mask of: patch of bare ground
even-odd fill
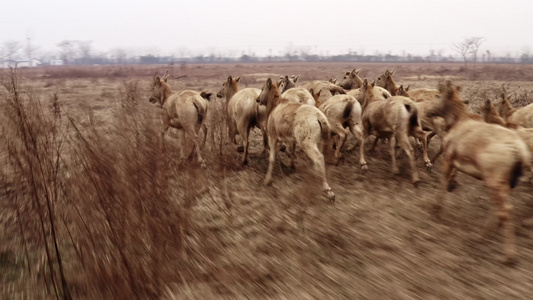
[[[441,190],[439,160],[434,164],[433,173],[426,173],[421,157],[417,161],[423,183],[417,189],[411,185],[407,158],[399,159],[400,175],[392,175],[388,145],[379,144],[375,153],[367,152],[368,174],[360,173],[358,151],[344,152],[345,160],[338,166],[327,164],[327,178],[337,197],[334,205],[328,202],[305,154],[297,151],[296,170],[290,169],[288,156],[280,151],[274,170],[272,187],[262,185],[268,163],[262,153],[261,132],[252,129],[248,166],[240,166],[237,148],[227,141],[223,99],[212,97],[204,155],[209,168],[202,170],[194,158],[180,163],[176,129],[168,130],[163,153],[159,136],[161,110],[147,102],[153,73],[169,70],[172,90],[191,89],[216,93],[229,75],[242,77],[240,85],[260,88],[266,78],[300,73],[300,81],[341,77],[347,71],[361,67],[361,77],[373,79],[386,69],[396,69],[397,84],[434,88],[440,80],[451,77],[464,88],[463,96],[470,101],[469,110],[477,113],[485,93],[495,100],[504,84],[515,106],[533,102],[533,70],[530,66],[478,65],[476,71],[462,69],[460,64],[396,64],[323,63],[265,64],[63,68],[20,70],[20,96],[27,115],[42,118],[41,124],[12,115],[13,90],[9,90],[9,75],[1,93],[0,111],[4,120],[0,137],[0,190],[5,197],[0,198],[0,293],[2,299],[53,298],[68,289],[74,298],[253,299],[529,299],[533,288],[533,240],[529,221],[533,216],[532,183],[522,182],[512,192],[519,262],[515,268],[501,265],[502,234],[494,228],[485,233],[487,218],[494,218],[494,206],[482,182],[460,173],[458,190],[447,194],[440,219],[430,212],[436,196]],[[38,136],[36,149],[20,137],[24,132]],[[31,182],[30,166],[45,168]],[[431,157],[441,142],[435,137],[430,146]],[[41,103],[44,112],[31,110],[30,103]],[[60,107],[61,120],[53,118],[53,107]],[[325,158],[331,162],[334,151],[328,151]],[[63,277],[58,264],[58,252],[62,261]],[[52,203],[46,210],[46,194]],[[53,164],[59,152],[59,165]]]

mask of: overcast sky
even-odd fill
[[[349,50],[364,54],[384,53],[399,54],[406,53],[428,55],[431,48],[446,55],[455,54],[451,46],[467,37],[478,36],[487,38],[480,49],[503,55],[509,53],[514,56],[533,49],[533,0],[483,1],[451,0],[441,1],[417,0],[369,0],[365,1],[343,0],[316,1],[290,0],[241,1],[237,0],[210,1],[202,0],[164,0],[150,1],[116,0],[67,1],[61,0],[23,0],[18,1],[1,1],[0,6],[0,43],[15,40],[26,43],[28,38],[42,50],[53,51],[58,50],[57,44],[63,40],[91,41],[94,51],[104,52],[116,48],[123,48],[135,52],[151,52],[158,55],[179,54],[186,51],[208,55],[212,53],[239,56],[244,53],[260,55],[279,54],[301,49],[314,54],[334,54],[345,53]]]

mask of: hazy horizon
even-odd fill
[[[533,26],[533,19],[526,14],[533,8],[533,2],[522,0],[513,0],[505,2],[475,3],[453,0],[437,4],[423,0],[398,1],[383,1],[358,4],[351,1],[333,1],[314,3],[299,0],[287,1],[245,1],[229,0],[213,3],[201,0],[181,3],[167,0],[140,3],[122,0],[81,2],[57,0],[49,1],[28,0],[24,2],[12,2],[0,4],[0,8],[4,13],[0,19],[0,43],[17,40],[25,45],[28,39],[42,51],[59,51],[58,44],[64,40],[91,41],[92,51],[101,52],[121,48],[131,53],[141,54],[168,55],[193,54],[235,56],[254,54],[258,56],[277,55],[303,50],[310,54],[327,55],[343,54],[352,51],[366,55],[379,53],[426,55],[432,50],[443,55],[457,55],[452,47],[454,43],[460,43],[465,37],[476,36],[485,38],[480,51],[490,50],[494,55],[518,55],[530,51],[533,42],[521,37],[522,32],[528,32]]]

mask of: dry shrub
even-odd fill
[[[168,283],[182,280],[181,270],[187,242],[184,235],[193,233],[189,211],[206,186],[205,180],[201,181],[196,167],[186,165],[176,166],[168,155],[161,151],[160,120],[152,115],[145,102],[140,100],[141,90],[136,82],[125,83],[118,96],[119,104],[113,111],[114,117],[106,127],[95,126],[93,118],[85,125],[64,111],[58,95],[52,95],[48,104],[35,97],[31,91],[22,91],[17,74],[14,70],[3,79],[4,90],[0,104],[4,121],[1,126],[0,149],[0,192],[5,195],[0,202],[2,234],[0,240],[0,275],[3,297],[19,296],[33,298],[54,297],[68,299],[73,297],[104,298],[160,298]],[[213,141],[222,140],[222,127],[211,133]]]

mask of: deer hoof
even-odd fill
[[[440,217],[440,213],[442,209],[442,206],[439,204],[433,204],[432,208],[432,212],[435,216]]]
[[[244,152],[244,146],[238,146],[237,149],[238,152]]]
[[[458,184],[456,180],[450,180],[448,183],[447,187],[447,191],[450,192],[451,192],[457,188]]]
[[[368,167],[366,163],[362,163],[361,166],[361,172],[362,174],[366,174],[368,171]]]
[[[334,203],[335,201],[335,195],[331,189],[327,189],[329,190],[326,190],[326,193],[327,197],[331,203]]]
[[[518,261],[516,257],[512,256],[510,256],[506,255],[503,259],[502,263],[507,266],[509,267],[513,267],[517,265]]]

